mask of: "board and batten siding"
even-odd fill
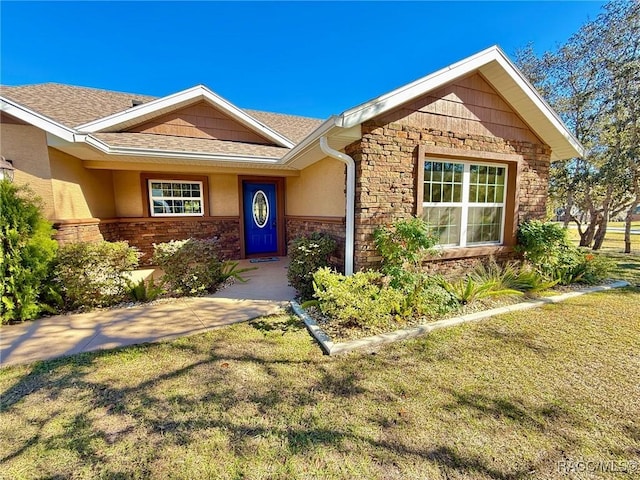
[[[154,134],[236,141],[269,145],[273,143],[257,134],[205,102],[204,101],[161,116],[150,121],[132,128],[127,132]]]
[[[402,125],[439,130],[446,132],[463,132],[468,134],[522,141],[538,144],[543,143],[481,75],[476,73],[430,93],[413,102],[409,103],[381,118],[382,122],[396,122]]]

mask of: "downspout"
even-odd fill
[[[326,136],[321,136],[319,140],[319,145],[322,152],[329,156],[346,164],[347,175],[346,176],[346,211],[345,256],[345,276],[353,275],[354,250],[355,190],[355,161],[349,156],[330,147],[329,147]]]

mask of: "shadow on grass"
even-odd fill
[[[490,324],[481,329],[478,329],[478,335],[483,335],[502,342],[507,342],[516,347],[526,349],[542,355],[553,353],[555,349],[538,338],[538,335],[520,330],[516,331],[506,329],[500,325]]]
[[[297,316],[291,315],[287,315],[286,320],[283,321],[281,315],[275,315],[260,318],[249,322],[249,325],[253,328],[265,334],[269,332],[276,332],[284,335],[289,332],[293,332],[298,331],[304,328],[303,324]]]

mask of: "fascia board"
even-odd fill
[[[282,135],[260,122],[229,102],[202,85],[198,85],[189,89],[158,99],[149,102],[76,127],[79,132],[94,133],[129,123],[138,119],[142,119],[163,110],[167,110],[196,100],[205,99],[244,125],[279,145],[291,149],[295,144]]]
[[[498,55],[496,60],[516,84],[520,90],[524,92],[526,96],[544,116],[546,119],[570,145],[575,152],[575,157],[582,157],[585,153],[585,149],[560,118],[554,110],[524,76],[520,71],[502,51],[498,49]],[[535,125],[530,126],[535,129]]]
[[[89,145],[109,155],[120,155],[146,157],[187,159],[198,160],[209,160],[248,163],[261,164],[275,164],[279,163],[279,158],[271,157],[246,155],[224,154],[212,154],[200,152],[193,152],[151,149],[132,147],[113,147],[102,141],[90,135],[83,135],[79,141],[83,141]]]
[[[0,110],[5,113],[19,119],[48,133],[69,142],[75,142],[75,131],[39,113],[10,100],[4,97],[0,97]]]
[[[472,72],[496,57],[498,48],[492,47],[435,72],[376,98],[345,111],[339,116],[341,120],[339,125],[347,128],[363,122],[389,111],[430,91],[434,90],[449,83],[457,78]]]
[[[346,128],[354,126],[387,112],[427,93],[442,87],[458,78],[465,76],[490,64],[495,61],[541,113],[545,121],[549,122],[560,135],[557,139],[568,144],[562,150],[567,152],[571,151],[577,156],[583,156],[585,152],[584,148],[568,129],[554,111],[502,51],[499,47],[493,46],[470,57],[372,100],[348,110],[339,115],[336,124]],[[535,131],[537,125],[530,125]],[[490,75],[487,80],[491,81]]]

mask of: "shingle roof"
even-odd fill
[[[139,133],[127,133],[96,133],[91,135],[111,147],[122,147],[163,150],[168,151],[204,153],[212,153],[255,156],[275,158],[281,158],[289,149],[281,147],[220,140]]]
[[[10,87],[4,86],[0,87],[0,94],[26,107],[50,118],[61,124],[71,128],[127,109],[132,107],[132,100],[139,100],[146,102],[156,99],[150,96],[118,92],[53,83],[38,84]]]
[[[18,86],[0,86],[1,95],[43,115],[61,124],[71,128],[100,119],[113,114],[124,111],[132,107],[132,100],[138,100],[145,103],[156,99],[157,97],[138,94],[117,92],[91,88],[52,83],[30,85]],[[321,124],[322,120],[304,117],[251,110],[243,110],[247,113],[274,130],[285,136],[295,143],[299,142]]]
[[[307,117],[289,115],[246,109],[242,109],[247,113],[276,131],[284,135],[296,144],[300,142],[321,124],[323,123],[323,120]]]

